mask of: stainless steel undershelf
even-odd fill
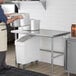
[[[52,57],[55,58],[59,57],[65,54],[64,53],[64,52],[53,51],[53,52],[59,54],[55,56]],[[41,51],[50,52],[51,54],[51,50],[41,49],[39,50]]]
[[[51,52],[51,50],[43,49],[39,49],[42,51]],[[64,52],[52,51],[55,53],[65,54],[64,53]]]

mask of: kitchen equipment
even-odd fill
[[[23,16],[23,19],[20,19],[20,26],[23,26],[30,25],[30,15],[27,13],[21,13],[19,14]]]
[[[15,13],[11,15],[11,18],[15,16],[22,15],[23,17],[23,19],[19,19],[15,21],[14,21],[12,26],[15,27],[21,27],[25,26],[30,25],[30,17],[28,13]]]
[[[17,6],[13,3],[3,3],[5,4],[1,4],[2,9],[4,9],[4,11],[6,14],[9,13],[17,13],[18,11],[18,10]]]
[[[15,43],[16,54],[17,64],[19,64],[24,65],[29,63],[33,61],[39,60],[40,55],[39,57],[40,54],[39,43],[40,41],[39,37],[29,35],[25,35],[27,36],[24,36],[16,40]]]
[[[12,24],[11,22],[11,27],[20,27],[20,20],[19,19],[15,20]],[[18,13],[12,13],[9,17],[9,18],[13,18],[14,16],[18,16]]]
[[[13,27],[20,27],[20,20],[18,20],[20,19],[16,20],[10,25]]]
[[[39,30],[40,28],[40,20],[32,19],[31,20],[31,30]]]
[[[39,2],[41,4],[43,4],[41,5],[45,8],[43,9],[46,9],[46,0],[21,0],[25,2],[25,1],[28,2],[32,2],[30,1],[35,2]],[[11,1],[14,3],[18,6],[19,9],[20,6],[20,2],[23,3],[19,0],[20,1],[15,0],[17,1]]]
[[[76,38],[72,37],[68,38],[67,38],[66,42],[66,46],[65,57],[64,55],[65,59],[65,70],[70,73],[76,74]]]
[[[72,37],[76,37],[76,24],[72,24],[71,29],[71,35]]]

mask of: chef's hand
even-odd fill
[[[18,15],[17,18],[19,19],[23,19],[23,16],[22,15]]]
[[[6,24],[12,23],[13,22],[18,19],[23,19],[23,16],[21,15],[17,15],[19,16],[15,16],[13,17],[8,19]]]

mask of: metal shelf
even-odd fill
[[[40,1],[45,9],[46,9],[46,0],[40,0]]]
[[[53,52],[53,53],[57,53],[58,55],[52,57],[55,58],[59,57],[65,54],[63,53],[65,52],[54,51]],[[50,52],[50,54],[52,50],[40,49],[40,51]]]
[[[46,9],[46,0],[39,0],[40,3],[42,4],[43,7],[44,7],[44,9]],[[25,1],[25,0],[22,0],[22,1],[19,0],[15,0],[11,2],[15,3],[17,6],[19,6],[20,2]],[[26,1],[29,1],[30,2],[30,1],[38,1],[38,0],[26,0]]]

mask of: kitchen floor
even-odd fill
[[[50,75],[51,71],[51,65],[47,63],[39,62],[37,65],[34,61],[34,63],[27,64],[25,67],[26,69],[38,72],[43,73],[49,75]],[[16,67],[15,62],[15,49],[14,44],[10,44],[9,46],[8,44],[8,49],[6,57],[6,61],[8,65],[11,65]],[[55,64],[54,69],[54,76],[69,76],[65,73],[64,72],[64,68],[60,66],[56,66]],[[76,75],[70,75],[72,76],[76,76]],[[22,66],[21,67],[22,69]],[[49,66],[50,66],[50,67],[49,68]]]

